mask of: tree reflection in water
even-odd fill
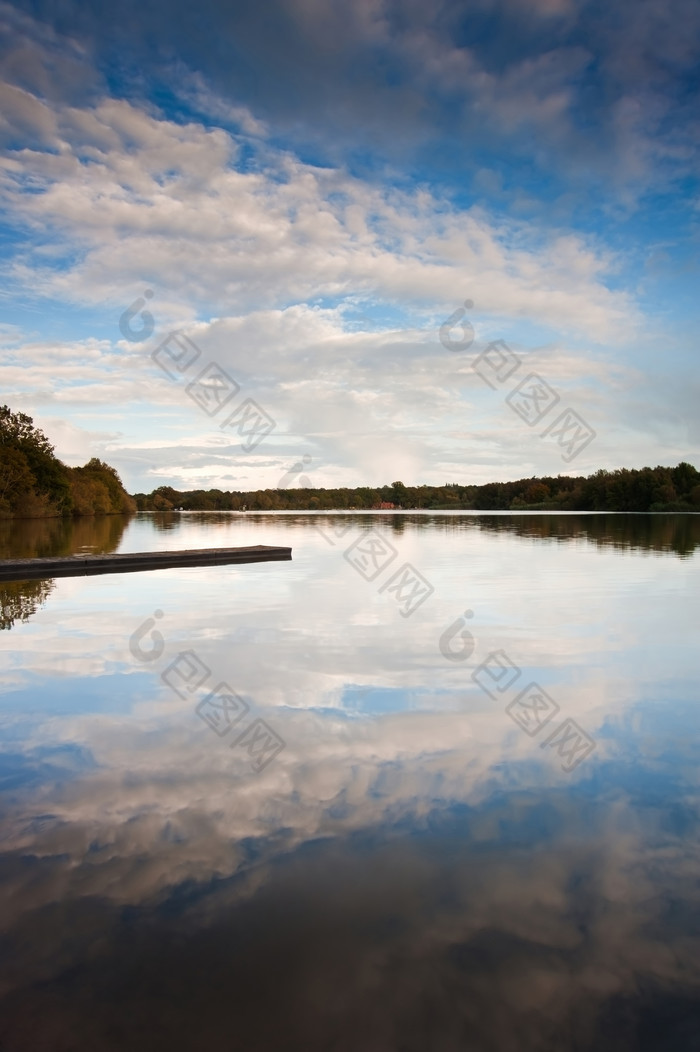
[[[506,532],[555,544],[585,543],[622,550],[634,550],[686,559],[700,547],[700,513],[652,513],[535,514],[513,513],[407,514],[353,516],[353,521],[362,529],[380,528],[398,535],[413,531],[474,532]],[[0,520],[0,558],[36,558],[75,554],[80,552],[105,553],[116,551],[131,517],[118,514],[94,517],[17,520]],[[53,580],[0,583],[1,628],[8,629],[17,621],[25,621],[34,614],[53,589]],[[275,517],[253,512],[244,516],[237,513],[205,511],[186,515],[187,525],[198,524],[205,529],[214,525],[230,525],[238,519],[246,524],[268,528]],[[139,513],[138,521],[148,520],[154,533],[179,532],[184,517],[174,512]],[[316,519],[311,513],[292,513],[277,517],[277,524],[289,530],[313,529]],[[347,513],[324,513],[323,521],[351,518]]]
[[[75,518],[62,517],[29,519],[0,519],[0,558],[41,558],[75,554],[82,551],[99,554],[114,552],[118,547],[131,516],[123,515],[104,515]],[[0,630],[11,629],[16,622],[26,622],[43,605],[55,586],[54,579],[0,582]]]
[[[53,579],[46,580],[30,580],[6,582],[0,582],[0,630],[11,629],[16,621],[26,622],[46,600],[56,584]]]
[[[69,555],[85,550],[97,553],[109,553],[116,550],[131,517],[124,515],[104,515],[73,518],[65,517],[26,519],[0,519],[0,559],[17,558],[37,558]]]

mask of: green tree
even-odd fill
[[[32,492],[35,481],[26,456],[20,449],[7,446],[0,450],[0,511],[13,512],[20,506],[22,499]]]
[[[0,407],[0,459],[9,458],[8,450],[18,450],[24,455],[33,478],[32,491],[26,494],[21,506],[15,509],[19,514],[24,510],[40,510],[44,513],[58,513],[69,512],[72,508],[68,469],[55,457],[53,447],[42,431],[34,426],[32,418],[26,414],[12,411],[6,404]]]
[[[409,495],[406,487],[402,481],[394,481],[391,486],[392,492],[390,498],[389,498],[391,502],[403,508],[408,506],[409,502]]]
[[[10,445],[27,450],[31,448],[37,452],[49,456],[53,456],[54,448],[44,433],[33,425],[33,418],[23,413],[14,413],[6,404],[0,407],[0,445]]]

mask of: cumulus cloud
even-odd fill
[[[7,294],[36,310],[58,304],[88,328],[99,310],[100,336],[51,341],[14,326],[1,369],[7,397],[48,417],[79,413],[86,437],[102,430],[96,418],[108,404],[123,406],[129,423],[112,431],[117,464],[132,489],[147,489],[152,478],[185,487],[198,478],[213,485],[255,474],[260,484],[275,485],[288,460],[310,444],[327,483],[386,482],[383,473],[442,482],[468,461],[474,482],[497,474],[553,469],[543,444],[524,430],[470,370],[473,357],[447,355],[436,341],[437,326],[469,296],[478,346],[505,337],[552,386],[576,393],[576,408],[602,436],[585,467],[617,466],[623,445],[635,459],[645,440],[642,432],[622,442],[616,422],[627,413],[623,403],[645,398],[643,378],[623,359],[635,340],[649,340],[648,320],[619,275],[623,260],[601,237],[544,225],[453,200],[428,185],[360,176],[344,163],[312,164],[282,144],[258,113],[222,92],[180,60],[173,72],[186,113],[166,113],[143,96],[113,97],[95,77],[82,101],[50,86],[69,77],[56,62],[60,37],[23,16],[14,26],[44,65],[46,80],[18,76],[18,62],[9,62],[0,110],[7,149],[0,164],[0,197],[14,229],[10,252],[3,266]],[[398,36],[427,76],[456,91],[464,77],[478,83],[480,104],[500,124],[567,122],[573,69],[583,76],[588,62],[586,47],[515,58],[500,73],[479,63],[473,49],[454,45],[446,63],[438,25],[423,31],[417,13]],[[278,426],[263,455],[242,460],[178,387],[167,381],[148,358],[157,341],[175,328],[185,331],[271,413]],[[290,6],[290,17],[333,54],[354,46],[327,24],[346,19],[347,40],[388,47],[393,14],[385,4],[371,3],[348,12],[308,5]],[[139,345],[121,337],[118,317],[147,289],[152,290],[153,340]],[[165,429],[147,466],[142,459],[144,428],[133,424],[139,404]],[[90,67],[87,45],[67,44],[69,61]],[[569,19],[567,5],[544,5],[537,18]],[[216,444],[233,468],[222,472],[211,454]],[[87,437],[91,451],[100,456],[104,442]],[[167,452],[189,447],[184,461]]]
[[[167,300],[212,304],[216,314],[324,297],[360,296],[412,307],[445,308],[462,298],[466,287],[481,310],[537,318],[547,324],[586,331],[592,338],[609,338],[633,322],[635,311],[630,298],[607,289],[604,276],[613,261],[582,237],[568,234],[545,239],[521,224],[495,222],[477,210],[459,213],[424,191],[381,190],[338,170],[315,168],[281,152],[265,151],[258,172],[236,168],[237,144],[232,134],[194,124],[182,126],[146,113],[123,101],[106,99],[92,111],[53,110],[35,98],[36,125],[46,129],[47,149],[11,151],[2,166],[4,200],[42,242],[42,233],[68,237],[81,260],[62,270],[18,262],[13,274],[52,296],[81,304],[115,298],[115,290],[148,282],[160,287]],[[27,120],[16,108],[6,119]]]
[[[593,729],[604,719],[607,732],[578,787],[560,774],[490,700],[463,691],[457,710],[435,688],[437,671],[401,625],[400,640],[363,610],[355,589],[330,589],[323,569],[327,606],[314,614],[307,574],[295,600],[313,615],[290,628],[285,612],[262,602],[263,621],[240,617],[224,631],[213,615],[228,589],[207,589],[214,608],[203,614],[176,603],[182,576],[160,585],[182,613],[181,636],[200,652],[215,641],[220,657],[236,652],[235,671],[242,682],[252,675],[267,703],[274,671],[253,653],[275,646],[278,695],[263,713],[288,742],[277,760],[258,777],[193,715],[193,698],[182,701],[155,683],[158,674],[128,676],[129,712],[99,711],[54,716],[35,729],[26,742],[17,773],[28,780],[6,808],[3,909],[9,934],[22,933],[5,988],[17,990],[39,964],[46,983],[84,944],[83,930],[45,924],[57,898],[64,914],[79,915],[89,901],[93,922],[131,905],[157,922],[159,907],[168,903],[168,931],[176,924],[186,937],[231,923],[238,909],[294,918],[307,895],[327,924],[363,918],[361,961],[380,960],[394,990],[408,960],[414,982],[424,966],[447,982],[474,983],[474,1003],[485,1003],[479,983],[488,969],[488,988],[499,983],[499,1011],[512,1021],[524,1018],[537,1006],[537,1021],[562,1019],[570,1003],[598,1006],[609,997],[632,996],[641,974],[657,985],[696,982],[696,957],[682,922],[668,926],[668,894],[676,912],[696,909],[697,846],[687,831],[693,819],[695,757],[674,741],[668,706],[655,717],[629,693],[629,649],[636,641],[631,625],[619,668],[625,673],[600,708],[600,679],[578,684],[569,676],[571,657],[590,667],[591,642],[553,608],[546,656],[550,669],[564,668],[571,690],[563,704]],[[81,657],[83,675],[100,676],[108,633],[118,627],[127,643],[129,628],[118,597],[104,593],[118,617],[87,615],[80,582],[73,582],[75,606],[64,622],[55,642],[88,643]],[[380,660],[384,685],[399,688],[401,711],[366,718],[341,706],[340,683],[375,675]],[[515,589],[508,589],[515,620],[531,611],[532,562],[523,560]],[[320,638],[317,683],[284,663]],[[675,562],[646,560],[636,585],[647,590],[674,572]],[[613,794],[591,801],[591,774],[607,773]],[[620,620],[601,594],[605,614],[595,648],[611,645],[604,624]],[[653,793],[628,776],[631,761],[653,776]],[[304,696],[292,704],[279,675],[281,665]],[[294,938],[297,970],[314,931],[306,926],[303,939]],[[542,654],[542,639],[528,639],[523,665]],[[652,624],[655,614],[642,603],[634,605],[636,623]],[[672,775],[658,773],[672,743],[677,752]],[[659,804],[659,780],[664,776],[671,804]],[[304,987],[319,981],[316,955]],[[492,543],[488,574],[503,559]],[[91,972],[103,966],[102,950],[91,957]],[[570,565],[584,574],[580,548]],[[366,987],[350,985],[353,1005]],[[651,675],[665,675],[662,653]],[[34,859],[33,880],[26,880],[27,858]],[[530,977],[524,987],[513,979],[523,970]],[[474,530],[472,554],[484,553]],[[687,801],[679,828],[678,798]],[[129,954],[130,975],[141,956]],[[272,945],[285,944],[277,927]],[[632,752],[644,740],[643,760]]]

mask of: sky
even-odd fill
[[[313,486],[472,483],[689,461],[700,469],[697,357],[700,260],[700,8],[690,0],[620,0],[614,5],[578,0],[476,0],[472,3],[310,0],[103,3],[40,2],[0,6],[0,402],[31,415],[71,466],[97,456],[116,467],[130,493],[164,486],[245,490],[299,484],[300,471]]]

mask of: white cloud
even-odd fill
[[[106,99],[88,110],[59,109],[21,92],[18,103],[4,115],[22,132],[29,122],[44,135],[44,147],[10,152],[2,162],[2,190],[6,206],[31,229],[38,244],[59,233],[81,259],[62,270],[20,261],[13,273],[48,295],[67,298],[77,305],[117,299],[120,289],[148,282],[167,303],[206,304],[221,314],[320,298],[357,295],[411,309],[443,309],[462,299],[466,289],[482,310],[525,317],[599,339],[616,338],[638,319],[630,297],[605,287],[605,273],[613,261],[579,236],[569,234],[548,240],[523,224],[491,220],[479,210],[457,212],[427,192],[380,189],[336,169],[315,168],[271,147],[261,147],[256,171],[236,169],[238,146],[232,133],[195,124],[178,125],[121,100]]]
[[[644,399],[642,377],[610,356],[644,331],[644,319],[631,294],[610,286],[621,261],[596,240],[568,231],[550,232],[475,208],[460,210],[426,188],[402,189],[363,181],[343,169],[316,167],[271,144],[253,113],[230,111],[226,128],[167,120],[156,108],[103,95],[83,105],[57,103],[26,86],[5,85],[3,120],[11,138],[31,145],[6,151],[0,165],[0,192],[4,206],[27,231],[26,241],[4,267],[9,287],[25,289],[35,302],[56,299],[72,306],[78,323],[98,306],[104,317],[101,338],[47,340],[7,328],[0,375],[7,400],[28,412],[71,422],[84,437],[87,455],[111,456],[132,491],[166,479],[185,488],[199,478],[211,485],[275,485],[290,461],[305,452],[313,454],[316,484],[458,479],[487,481],[495,473],[570,470],[472,373],[470,356],[450,355],[436,340],[439,323],[469,295],[478,342],[504,336],[602,435],[578,470],[618,465],[622,440],[614,422],[624,415],[623,399]],[[247,458],[188,398],[182,383],[168,381],[148,355],[171,329],[184,329],[204,351],[200,364],[216,360],[275,418],[278,427],[266,444]],[[140,345],[121,338],[118,317],[147,288],[153,289],[154,336]],[[182,92],[214,119],[224,121],[223,103],[199,76],[182,76]],[[57,451],[73,463],[78,453],[76,435],[58,428]],[[562,73],[560,61],[541,62],[542,91]],[[379,7],[366,8],[369,31],[383,33]],[[631,458],[645,443],[638,433],[627,440]]]

